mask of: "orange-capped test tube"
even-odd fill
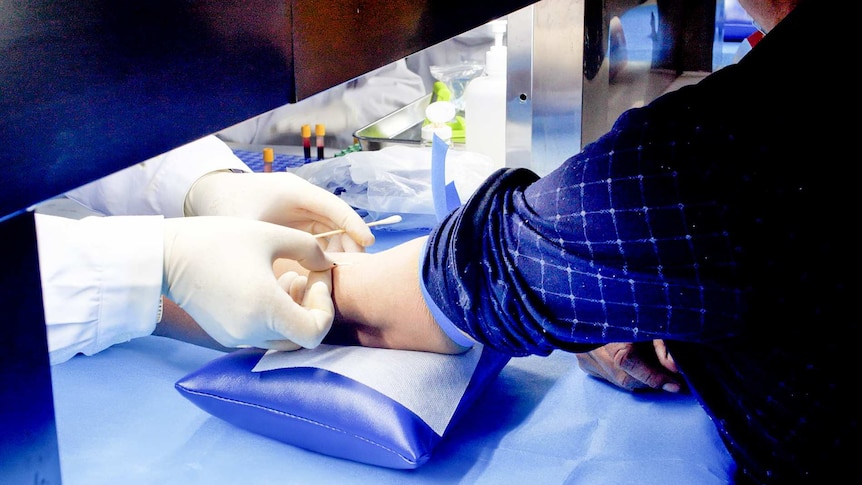
[[[268,147],[263,149],[263,172],[272,172],[274,157],[274,153],[273,148]]]
[[[325,129],[325,125],[321,124],[316,124],[315,127],[316,142],[317,154],[317,160],[321,160],[324,159],[324,145]]]
[[[308,124],[306,124],[301,126],[301,133],[303,145],[304,155],[305,159],[311,159],[311,126]]]

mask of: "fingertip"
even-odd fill
[[[681,386],[677,383],[671,382],[669,382],[662,385],[662,390],[666,392],[673,393],[679,393],[681,389]]]
[[[363,241],[364,243],[365,248],[374,244],[376,240],[376,237],[372,231],[366,227],[367,231],[368,229],[367,238]]]
[[[336,261],[332,259],[328,253],[324,253],[324,259],[326,267],[324,270],[328,270],[336,266],[338,266],[337,265]]]
[[[677,373],[679,372],[678,366],[676,365],[675,361],[672,356],[668,353],[666,363],[666,368],[672,372]]]
[[[366,226],[362,226],[362,230],[356,231],[351,232],[351,239],[363,248],[368,247],[374,244],[376,240],[375,236]]]

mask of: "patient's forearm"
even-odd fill
[[[204,347],[212,348],[218,350],[227,351],[236,350],[221,345],[206,333],[197,323],[194,319],[174,302],[165,298],[163,301],[163,307],[162,320],[157,324],[153,335],[171,338]]]
[[[333,269],[333,300],[336,308],[335,331],[346,330],[353,333],[360,344],[364,346],[449,353],[459,353],[465,350],[457,345],[442,332],[429,313],[419,286],[419,257],[424,245],[424,237],[413,240],[379,253],[340,253],[333,258],[340,264]]]

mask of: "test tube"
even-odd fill
[[[309,124],[306,124],[301,126],[301,132],[303,144],[304,155],[305,159],[311,159],[311,128]]]
[[[317,152],[317,160],[321,160],[324,159],[324,146],[325,128],[325,124],[316,124],[315,127],[316,142]]]
[[[274,153],[273,148],[268,147],[263,149],[263,172],[272,172],[273,163],[274,159]]]

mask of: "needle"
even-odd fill
[[[395,215],[379,220],[367,223],[367,226],[370,227],[380,225],[386,225],[401,222],[402,218],[400,215]],[[315,238],[326,237],[342,233],[346,231],[343,229],[339,229],[316,234],[314,236]]]

